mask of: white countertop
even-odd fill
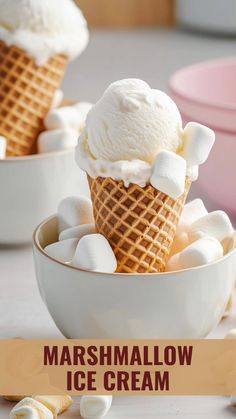
[[[110,82],[120,78],[129,77],[136,77],[143,78],[153,86],[166,90],[169,76],[177,69],[186,65],[197,61],[226,56],[231,56],[235,54],[235,40],[206,37],[172,30],[109,31],[101,30],[92,32],[90,45],[82,57],[70,66],[62,86],[66,97],[82,100],[95,101]],[[63,338],[50,317],[38,293],[34,272],[32,251],[30,247],[0,249],[0,338],[11,338],[19,336],[25,338]],[[132,418],[136,417],[144,419],[158,417],[171,419],[177,417],[209,419],[226,419],[236,416],[236,411],[228,408],[228,399],[217,397],[144,397],[115,398],[111,412],[107,418]],[[211,336],[223,338],[227,330],[236,326],[236,313],[221,323]],[[7,417],[11,404],[0,399],[0,419]],[[65,418],[79,417],[77,403],[71,411],[64,414]],[[193,197],[198,194],[196,186],[192,193]]]
[[[145,397],[118,397],[114,398],[111,409],[105,419],[177,419],[231,419],[235,418],[236,414],[235,408],[228,406],[226,398],[214,397],[162,397]],[[79,398],[76,398],[71,408],[58,417],[60,418],[65,419],[81,419],[79,412]],[[0,419],[6,419],[8,416],[10,411],[14,405],[14,403],[6,401],[0,398]]]

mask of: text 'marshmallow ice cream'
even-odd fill
[[[27,51],[29,55],[33,57],[38,65],[43,65],[53,56],[59,54],[64,54],[71,60],[77,56],[84,50],[87,45],[89,37],[86,21],[82,13],[73,0],[0,0],[0,39],[5,42],[7,46],[14,45]]]

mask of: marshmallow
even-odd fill
[[[223,249],[219,241],[212,237],[205,236],[186,247],[183,251],[179,253],[179,263],[182,269],[184,269],[207,264],[217,260],[223,256]]]
[[[184,205],[183,210],[181,216],[177,229],[176,235],[174,239],[170,254],[170,258],[175,254],[180,252],[194,241],[193,238],[191,241],[188,233],[191,228],[192,223],[208,213],[206,209],[202,200],[200,199],[196,199]]]
[[[68,395],[48,396],[43,395],[41,396],[33,396],[33,399],[36,400],[41,403],[49,409],[53,414],[54,418],[57,418],[58,415],[65,411],[71,406],[73,402],[72,398]]]
[[[92,234],[96,232],[95,225],[93,224],[84,224],[73,227],[72,227],[62,231],[59,236],[59,240],[61,241],[62,240],[73,238],[81,239],[84,235]]]
[[[68,128],[66,129],[61,129],[50,131],[44,131],[39,135],[37,144],[39,153],[49,153],[54,151],[58,151],[77,147],[76,146],[78,141],[78,132],[72,129]]]
[[[61,201],[58,207],[58,230],[60,234],[62,231],[71,227],[77,226],[81,224],[94,224],[93,211],[92,204],[91,200],[84,196],[77,196],[79,197],[70,196]]]
[[[82,129],[85,123],[87,116],[87,115],[93,106],[93,104],[88,102],[79,102],[74,105],[78,112],[81,117],[82,123],[83,126],[80,126],[80,129]]]
[[[69,128],[76,130],[78,132],[81,124],[82,118],[79,113],[77,109],[73,106],[66,106],[60,108],[54,109],[50,111],[49,112],[44,120],[44,124],[47,129],[49,130],[53,130]]]
[[[62,262],[68,263],[69,262],[73,259],[76,249],[78,243],[78,239],[77,239],[71,238],[73,239],[69,239],[53,243],[45,247],[44,250],[48,255]]]
[[[29,419],[53,419],[53,415],[51,411],[45,406],[36,400],[33,399],[33,398],[27,397],[22,400],[11,410],[10,415],[10,419],[24,419],[22,418]]]
[[[193,183],[194,182],[198,179],[199,175],[199,166],[195,165],[197,166],[188,167],[187,169],[187,173],[186,174],[190,179]]]
[[[57,108],[62,102],[64,95],[64,94],[62,90],[59,89],[55,91],[54,97],[51,105],[51,109]]]
[[[220,241],[223,241],[226,237],[231,235],[233,231],[232,225],[228,216],[225,212],[221,211],[214,211],[200,218],[191,224],[191,229],[189,232],[189,237],[190,241],[196,240],[204,235],[211,236]]]
[[[177,270],[186,269],[207,264],[211,263],[217,260],[223,256],[223,249],[219,241],[212,237],[203,236],[204,237],[194,242],[186,247],[182,251],[178,253],[173,255],[168,261],[166,270],[169,271]]]
[[[6,154],[7,142],[5,137],[1,136],[0,137],[0,159],[4,159],[6,158]]]
[[[113,251],[108,241],[103,235],[99,234],[90,234],[92,235],[87,235],[81,238],[79,242],[77,247],[76,252],[72,261],[72,266],[87,270],[112,273],[116,270],[117,266],[117,262]]]
[[[175,254],[180,252],[191,243],[189,243],[188,234],[184,231],[179,234],[177,234],[174,238],[173,244],[171,250],[170,257]]]
[[[226,334],[225,339],[236,339],[236,329],[232,329]]]
[[[236,396],[235,395],[231,395],[230,400],[230,402],[231,406],[236,407]]]
[[[172,271],[176,271],[182,269],[180,265],[179,258],[179,254],[181,253],[175,253],[177,254],[173,254],[169,259],[166,265],[166,271],[168,272]]]
[[[112,402],[112,396],[86,396],[86,395],[81,397],[80,404],[80,415],[85,419],[95,419],[103,417],[107,414],[111,406]]]
[[[164,193],[170,196],[171,198],[176,199],[183,194],[185,189],[186,167],[186,163],[184,159],[180,156],[175,153],[168,151],[162,151],[158,153],[154,162],[152,176],[151,174],[150,182],[152,186]]]
[[[200,199],[194,199],[194,200],[186,204],[185,205],[183,209],[177,229],[177,233],[183,232],[184,231],[186,232],[189,228],[191,224],[200,218],[208,214],[208,212],[202,200]]]
[[[215,139],[215,133],[209,128],[205,126],[198,123],[193,122],[189,122],[185,127],[184,132],[184,144],[182,154],[183,158],[187,161],[187,165],[191,167],[202,164],[206,161],[213,146]]]

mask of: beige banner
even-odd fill
[[[149,340],[49,340],[1,340],[0,345],[0,395],[62,394],[67,393],[71,395],[85,394],[156,395],[225,395],[236,394],[236,340],[177,340],[169,341],[161,340],[157,341]]]

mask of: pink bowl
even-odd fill
[[[175,73],[170,80],[170,93],[180,110],[182,115],[184,124],[190,121],[194,121],[199,122],[208,126],[214,130],[216,134],[216,141],[208,161],[201,168],[198,183],[201,189],[217,207],[223,208],[233,216],[236,217],[236,152],[236,59],[228,59],[226,60],[218,60],[201,63],[187,67]]]

